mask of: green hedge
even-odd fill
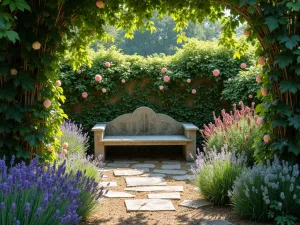
[[[158,113],[164,113],[179,121],[186,122],[192,122],[200,128],[205,123],[212,121],[212,111],[219,112],[223,107],[228,108],[229,103],[221,100],[221,93],[223,89],[224,81],[237,75],[240,70],[240,65],[242,62],[250,64],[252,54],[250,53],[238,59],[233,59],[233,51],[223,47],[219,47],[216,42],[205,42],[197,41],[192,39],[187,43],[172,56],[158,55],[154,55],[149,57],[133,56],[124,55],[113,47],[106,51],[102,50],[95,54],[91,69],[86,65],[80,68],[79,71],[74,71],[66,64],[61,64],[61,72],[60,76],[67,100],[63,106],[70,119],[83,125],[86,130],[90,131],[93,126],[98,122],[111,120],[122,114],[132,112],[137,108],[141,106],[148,106]],[[96,74],[101,74],[103,78],[102,83],[97,83],[94,78]],[[217,68],[221,72],[219,77],[214,77],[211,72]],[[164,83],[163,78],[167,74],[171,79],[168,83]],[[169,71],[163,75],[161,71],[162,67],[166,67]],[[104,65],[106,61],[111,62],[111,67],[108,68]],[[87,92],[88,96],[86,99],[82,98],[82,92]],[[159,85],[164,85],[164,91],[159,90]],[[102,88],[106,88],[108,92],[102,93]],[[192,89],[196,89],[198,93],[192,94]],[[122,78],[126,80],[126,84],[121,83]],[[81,111],[79,112],[73,109],[80,107]],[[193,82],[187,83],[189,77]],[[200,144],[200,134],[198,137],[198,144]],[[133,88],[129,91],[129,86]]]

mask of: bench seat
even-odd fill
[[[142,135],[140,136],[104,136],[104,137],[102,141],[104,145],[114,145],[112,146],[119,145],[185,145],[189,142],[192,142],[193,140],[186,137],[187,136],[181,135]]]
[[[159,145],[172,146],[179,145],[183,146],[183,152],[186,160],[191,161],[196,154],[196,132],[200,129],[191,123],[185,123],[179,122],[164,114],[156,113],[151,109],[147,107],[140,107],[132,113],[124,114],[109,122],[98,123],[91,129],[94,133],[94,137],[95,155],[102,155],[105,160],[106,146],[144,146]]]

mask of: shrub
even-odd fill
[[[102,163],[101,160],[102,156],[98,156],[100,157],[94,159],[93,156],[86,156],[88,157],[78,154],[72,154],[67,157],[60,157],[60,162],[59,164],[65,163],[66,167],[66,172],[71,174],[71,175],[75,177],[77,172],[78,171],[79,171],[88,179],[89,179],[93,180],[97,182],[101,180],[100,178],[103,175],[98,173],[97,168],[102,167]],[[79,196],[81,202],[85,203],[81,205],[80,206],[78,210],[78,215],[82,217],[84,219],[88,217],[95,207],[98,202],[94,195],[94,193],[86,190],[86,186],[78,186],[81,191],[81,192]]]
[[[256,81],[256,76],[260,73],[260,69],[254,66],[251,66],[248,70],[244,71],[244,70],[239,71],[239,74],[225,81],[224,82],[224,88],[222,92],[222,99],[230,101],[232,103],[237,103],[241,101],[246,102],[244,103],[249,102],[249,103],[254,102],[258,103],[258,99],[256,97],[257,89],[258,91],[260,87],[259,85]]]
[[[244,171],[239,178],[235,181],[231,198],[234,211],[240,215],[253,220],[267,220],[271,218],[276,220],[277,224],[293,224],[299,215],[300,209],[300,186],[299,169],[298,165],[291,166],[287,162],[276,159],[272,163],[268,162],[267,165],[260,164],[256,165],[251,169]]]
[[[244,156],[237,156],[233,150],[232,152],[228,151],[226,144],[219,153],[214,149],[197,154],[196,164],[196,168],[193,169],[195,183],[197,187],[199,187],[201,195],[210,201],[221,205],[228,204],[229,200],[228,191],[230,191],[236,178],[242,173],[246,159]]]
[[[38,158],[33,159],[27,167],[24,162],[14,165],[14,157],[11,162],[12,167],[8,170],[4,158],[0,162],[0,225],[15,224],[33,225],[50,224],[78,224],[81,219],[78,212],[87,202],[81,201],[85,199],[81,197],[83,189],[93,195],[94,200],[98,199],[102,194],[102,188],[98,188],[98,183],[93,179],[86,178],[81,171],[77,171],[74,177],[70,176],[66,171],[66,162],[62,163],[58,167],[55,162],[54,165],[38,165]]]
[[[68,154],[77,153],[81,154],[85,154],[89,146],[89,138],[88,133],[83,132],[83,128],[81,124],[77,126],[74,122],[70,121],[64,121],[64,122],[61,126],[62,135],[60,139],[61,144],[66,143],[68,143]]]
[[[228,145],[228,149],[236,149],[237,153],[245,152],[249,162],[252,164],[254,160],[254,154],[255,148],[254,144],[255,140],[259,135],[260,131],[259,118],[254,115],[254,104],[252,104],[252,107],[245,107],[243,103],[244,102],[240,102],[241,109],[239,111],[236,107],[236,104],[234,104],[234,111],[229,113],[228,113],[223,109],[220,117],[216,117],[215,113],[213,113],[214,117],[214,123],[209,123],[208,125],[204,125],[204,129],[199,131],[204,138],[204,144],[208,150],[214,147],[217,149],[221,149],[224,144]]]

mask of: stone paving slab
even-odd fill
[[[210,202],[205,200],[185,200],[178,205],[183,206],[190,208],[198,209],[198,208],[210,205],[212,205],[214,204]]]
[[[158,173],[169,174],[174,175],[178,174],[179,175],[183,175],[187,173],[187,171],[183,170],[153,170],[154,173]]]
[[[180,164],[182,163],[178,160],[169,160],[165,161],[162,161],[163,164]]]
[[[186,165],[191,166],[196,166],[196,163],[194,162],[187,162]]]
[[[139,186],[162,186],[167,184],[164,179],[165,178],[159,177],[126,177],[125,180],[128,187]]]
[[[147,186],[145,187],[136,187],[126,188],[123,190],[128,191],[145,192],[149,192],[154,191],[152,192],[161,191],[178,192],[183,192],[183,186]]]
[[[138,164],[135,164],[131,167],[134,168],[155,168],[155,165],[154,164],[146,163],[142,163]]]
[[[130,169],[132,170],[114,170],[114,176],[131,176],[142,175],[144,172],[149,172],[149,168],[147,171],[144,170],[146,169],[140,170]]]
[[[108,176],[107,175],[103,175],[102,178],[108,178]]]
[[[161,161],[155,160],[151,160],[147,161],[144,161],[144,163],[149,163],[156,164],[160,162]]]
[[[108,181],[106,182],[100,182],[100,185],[106,187],[117,187],[117,183],[113,181]]]
[[[172,178],[178,181],[189,180],[189,176],[187,175],[182,175],[180,176],[172,176]]]
[[[120,168],[129,168],[130,166],[130,164],[126,163],[120,164],[122,163],[109,163],[105,166],[109,167]]]
[[[178,192],[173,192],[171,193],[160,193],[152,194],[148,194],[148,198],[151,199],[173,199],[177,200],[180,199],[180,193]]]
[[[117,192],[109,190],[107,190],[103,195],[104,197],[109,198],[132,198],[136,196],[131,194],[130,193],[122,192]]]
[[[113,163],[118,164],[128,164],[139,163],[139,161],[131,160],[114,160]]]
[[[154,199],[138,199],[136,200],[125,200],[125,204],[128,211],[175,211],[175,207],[174,206],[170,200]]]
[[[203,221],[198,224],[200,225],[235,225],[225,220],[212,220],[210,221]]]
[[[181,165],[179,164],[165,164],[161,166],[161,169],[164,169],[162,170],[167,169],[180,169],[181,167]]]
[[[141,177],[164,177],[167,175],[165,174],[159,174],[153,173],[155,174],[148,174],[150,173],[141,175]]]
[[[107,172],[112,171],[116,168],[109,167],[111,168],[105,167],[104,168],[98,169],[96,170],[99,172]]]

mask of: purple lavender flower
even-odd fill
[[[10,209],[11,214],[14,214],[16,206],[16,204],[14,203],[12,203],[11,210]]]
[[[5,205],[4,202],[1,202],[0,206],[1,210],[4,210],[5,209]]]
[[[29,216],[30,212],[30,203],[27,202],[25,206],[25,216]]]
[[[42,209],[43,208],[39,207],[34,215],[36,216],[34,217],[39,217],[42,211]]]

